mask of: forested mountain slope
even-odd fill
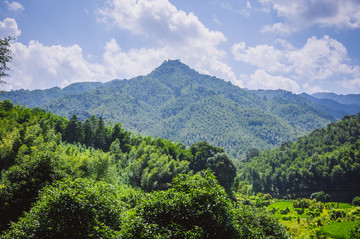
[[[341,103],[337,101],[327,98],[317,98],[313,96],[309,95],[305,93],[302,93],[301,96],[313,102],[314,102],[314,108],[320,108],[324,111],[332,115],[337,118],[341,118],[345,115],[350,115],[357,114],[360,110],[360,103],[358,104],[349,104]]]
[[[330,124],[326,127],[321,129],[317,129],[307,136],[301,137],[294,142],[288,142],[275,149],[265,151],[259,154],[255,153],[251,155],[244,161],[240,165],[240,174],[242,179],[247,180],[252,184],[255,192],[262,192],[269,193],[280,196],[309,197],[311,193],[323,190],[336,200],[345,200],[349,201],[360,191],[360,113],[352,116],[346,116],[339,122]]]
[[[13,102],[17,103],[21,105],[25,105],[28,107],[38,107],[55,99],[65,96],[65,97],[70,94],[80,94],[87,91],[94,89],[103,84],[98,82],[85,82],[81,83],[75,83],[68,86],[62,89],[58,87],[54,87],[49,89],[43,90],[31,90],[33,91],[25,90],[19,90],[6,92],[5,94],[0,94],[0,100],[8,99]]]
[[[53,95],[53,100],[48,97],[43,97],[40,107],[65,117],[69,118],[75,113],[79,119],[84,120],[92,115],[101,116],[105,122],[121,122],[123,126],[133,132],[165,138],[183,143],[188,146],[195,142],[205,140],[214,145],[222,147],[233,157],[241,158],[249,148],[254,147],[261,149],[268,149],[287,141],[294,140],[299,136],[307,133],[316,128],[325,126],[329,122],[336,121],[342,113],[329,111],[317,103],[286,91],[247,91],[215,77],[200,74],[178,61],[168,60],[147,76],[141,76],[128,80],[116,80],[103,84],[88,83],[84,86],[80,83],[63,89],[64,93],[50,93],[62,91],[58,88],[42,91],[42,94]],[[24,97],[22,92],[15,91],[8,94],[14,102],[24,102],[15,99]],[[29,98],[38,94],[26,91],[29,102],[35,102]]]

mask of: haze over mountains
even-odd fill
[[[182,142],[187,145],[206,139],[210,144],[223,147],[231,156],[240,159],[248,149],[254,147],[261,149],[271,148],[298,137],[318,128],[340,119],[345,115],[360,113],[359,95],[345,96],[339,96],[332,94],[316,94],[312,96],[307,94],[296,95],[290,92],[281,90],[250,90],[242,89],[218,78],[198,73],[176,59],[165,62],[147,76],[141,76],[128,80],[116,80],[106,83],[76,83],[62,89],[58,88],[31,91],[25,90],[12,91],[0,96],[0,100],[9,99],[16,103],[25,104],[29,107],[39,107],[68,118],[75,114],[81,119],[85,119],[92,115],[100,116],[107,122],[120,122],[125,129],[144,135],[156,136]]]

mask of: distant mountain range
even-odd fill
[[[92,115],[101,116],[107,122],[119,122],[128,130],[145,135],[162,137],[189,145],[198,141],[207,140],[210,144],[223,147],[231,155],[236,158],[241,158],[249,148],[255,147],[261,149],[271,148],[287,141],[292,141],[316,128],[322,127],[341,118],[345,115],[360,113],[360,104],[354,104],[360,95],[354,95],[348,98],[334,96],[322,93],[313,95],[302,94],[298,95],[282,90],[259,90],[255,91],[242,89],[216,77],[200,74],[179,61],[170,60],[165,62],[147,76],[141,76],[128,80],[116,80],[106,83],[76,83],[62,89],[58,88],[31,91],[27,90],[10,91],[0,96],[0,100],[8,99],[16,103],[30,107],[39,107],[68,118],[75,114],[81,119],[85,119]]]
[[[312,96],[319,99],[326,99],[335,101],[342,104],[353,105],[360,105],[360,94],[339,95],[332,93],[316,93],[312,95]]]

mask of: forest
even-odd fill
[[[144,137],[130,133],[123,129],[120,124],[105,125],[101,118],[91,117],[84,122],[79,121],[75,115],[69,120],[37,108],[27,108],[4,100],[0,105],[0,151],[1,181],[0,185],[1,215],[0,224],[1,238],[192,238],[288,238],[284,227],[262,210],[237,203],[231,190],[237,169],[222,148],[215,147],[205,142],[198,142],[187,148],[182,144],[159,138]]]
[[[298,95],[282,90],[249,90],[243,89],[221,79],[207,75],[200,74],[178,60],[167,60],[149,74],[129,79],[118,79],[106,83],[94,82],[75,83],[62,89],[58,87],[44,90],[15,90],[0,95],[0,100],[8,99],[15,103],[29,107],[38,107],[69,119],[75,114],[79,120],[84,122],[93,115],[97,118],[101,117],[106,124],[113,122],[121,122],[122,126],[135,134],[139,133],[144,136],[155,136],[181,142],[188,147],[199,141],[206,141],[215,146],[224,148],[230,157],[239,159],[244,156],[248,148],[255,147],[261,150],[273,148],[287,141],[292,141],[309,133],[316,128],[324,127],[329,123],[338,121],[345,115],[357,114],[360,110],[360,105],[351,105],[338,103],[334,101],[317,99],[311,96]]]
[[[84,121],[79,120],[75,114],[69,120],[38,108],[28,108],[5,100],[0,103],[0,166],[1,178],[0,185],[1,215],[0,224],[1,238],[227,238],[287,238],[299,234],[299,229],[293,229],[294,225],[304,223],[305,233],[319,234],[324,227],[338,223],[345,223],[351,232],[351,238],[359,238],[360,225],[354,223],[358,218],[356,205],[360,205],[359,195],[360,135],[360,115],[346,116],[337,123],[332,123],[292,142],[288,142],[275,149],[262,151],[255,148],[249,149],[244,158],[233,161],[222,148],[214,146],[205,141],[197,142],[188,147],[181,143],[162,138],[143,136],[126,131],[120,123],[106,124],[101,117],[91,116]],[[334,200],[353,203],[354,209],[341,209],[324,203]],[[331,210],[328,218],[322,215],[327,210]],[[274,205],[288,205],[280,210]],[[296,198],[304,200],[299,204]],[[305,220],[302,215],[307,215]]]
[[[281,197],[295,198],[308,195],[315,192],[323,190],[336,200],[341,201],[350,201],[360,191],[360,113],[352,116],[346,116],[338,122],[327,125],[327,127],[313,130],[309,135],[298,138],[296,141],[284,143],[278,148],[261,152],[255,148],[251,149],[247,152],[247,157],[241,162],[239,176],[243,180],[247,180],[252,186],[255,192],[269,193],[276,196]]]

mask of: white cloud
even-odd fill
[[[310,87],[318,82],[327,81],[331,82],[335,78],[342,78],[353,79],[346,81],[348,85],[354,86],[353,90],[359,88],[357,83],[360,76],[360,70],[358,66],[352,65],[347,53],[346,48],[339,42],[327,36],[319,39],[315,37],[309,38],[303,47],[296,49],[287,42],[283,40],[277,40],[283,48],[278,49],[273,46],[266,45],[258,45],[254,47],[247,47],[245,43],[234,44],[232,50],[235,60],[241,61],[257,67],[259,71],[251,76],[252,81],[256,83],[250,86],[258,85],[259,81],[255,79],[261,79],[270,78],[265,73],[279,74],[286,78],[296,80],[303,83],[301,85],[303,89],[309,91]],[[273,82],[275,87],[286,89],[296,88],[293,84],[285,84],[284,79],[274,78],[268,82]],[[246,83],[245,87],[250,87]]]
[[[249,76],[242,75],[241,77],[244,83],[245,81],[246,83],[246,87],[250,89],[270,89],[272,90],[283,89],[294,92],[299,92],[300,87],[299,86],[295,81],[285,77],[281,76],[274,76],[267,73],[264,69],[259,69]]]
[[[2,21],[0,21],[0,38],[8,37],[9,36],[13,37],[17,37],[21,35],[21,31],[18,28],[18,26],[15,20],[15,19],[10,18],[6,18]]]
[[[233,45],[231,49],[235,59],[239,61],[245,62],[258,67],[264,69],[269,72],[278,72],[282,71],[284,72],[288,71],[287,67],[282,63],[284,56],[283,52],[274,48],[273,46],[266,45],[259,45],[255,47],[246,47],[246,44],[243,42]]]
[[[30,41],[28,45],[24,45],[18,42],[13,43],[11,47],[14,54],[13,60],[10,64],[11,70],[9,79],[7,80],[14,88],[37,89],[43,89],[58,86],[63,87],[74,82],[89,81],[95,80],[98,81],[104,80],[103,78],[106,74],[103,66],[89,63],[83,58],[82,49],[77,45],[73,45],[68,47],[60,46],[46,46],[36,41]]]
[[[234,81],[235,76],[230,67],[222,61],[226,53],[218,48],[219,44],[226,41],[225,36],[220,32],[216,31],[212,31],[205,27],[193,13],[188,14],[178,9],[166,0],[113,0],[108,2],[104,8],[98,10],[98,16],[100,21],[112,24],[122,30],[130,31],[131,33],[150,38],[156,42],[156,46],[146,49],[133,49],[126,51],[121,50],[119,44],[114,40],[111,41],[111,45],[117,44],[118,48],[116,52],[106,52],[104,56],[106,60],[110,65],[113,60],[121,60],[125,66],[113,66],[112,69],[118,69],[119,73],[125,70],[125,75],[139,75],[152,69],[164,60],[169,59],[179,59],[202,73],[212,74],[224,79]]]
[[[203,25],[195,15],[191,13],[187,14],[178,10],[166,0],[142,0],[137,1],[115,0],[108,3],[105,8],[98,10],[98,17],[103,21],[124,30],[155,40],[155,46],[147,48],[123,50],[116,39],[112,39],[106,44],[102,62],[97,64],[90,62],[84,58],[80,45],[64,46],[46,46],[36,41],[31,41],[26,45],[16,42],[12,45],[14,55],[9,81],[13,88],[42,89],[57,86],[65,86],[74,82],[85,81],[106,81],[116,78],[129,78],[139,75],[143,75],[148,73],[167,59],[178,59],[203,73],[215,75],[226,80],[235,81],[235,76],[231,68],[221,60],[225,56],[225,52],[219,49],[218,45],[227,40],[221,32],[211,31]],[[7,20],[2,24],[14,26],[13,29],[17,29],[16,20]]]
[[[23,5],[17,2],[11,2],[10,4],[10,2],[6,0],[4,1],[7,6],[9,11],[17,12],[19,11],[23,11],[24,9]]]
[[[311,80],[320,79],[325,79],[338,74],[353,74],[358,71],[356,67],[350,65],[346,49],[341,43],[325,35],[322,39],[318,39],[314,37],[309,38],[303,48],[296,50],[290,51],[286,53],[286,57],[293,70],[296,74],[300,76],[305,77]]]
[[[178,10],[171,3],[166,0],[141,0],[137,1],[133,0],[113,0],[104,8],[98,11],[101,20],[107,22],[114,22],[119,28],[128,30],[134,33],[151,37],[159,41],[172,45],[193,44],[196,46],[200,46],[204,44],[206,46],[213,46],[227,40],[221,32],[211,31],[205,27],[193,13],[186,14],[184,11]]]
[[[279,23],[281,22],[270,25],[266,25],[262,27],[261,32],[261,33],[272,32],[278,33],[281,34],[290,34],[296,31],[296,28],[293,26],[288,25],[290,24]]]
[[[247,0],[246,5],[247,6],[242,6],[244,7],[238,9],[234,7],[228,2],[220,2],[220,7],[224,9],[226,9],[241,15],[244,17],[249,17],[251,13],[251,10],[253,10],[252,6],[249,0],[248,2]]]
[[[359,93],[360,85],[360,77],[352,79],[349,80],[347,79],[342,80],[340,83],[342,87],[350,91],[351,92],[353,92],[357,94]]]
[[[273,31],[277,32],[282,31],[288,32],[290,30],[296,31],[308,26],[316,25],[326,27],[349,28],[351,29],[360,28],[360,2],[356,0],[298,0],[294,1],[282,0],[258,0],[266,7],[272,9],[276,12],[279,17],[283,18],[287,25],[280,25],[281,23],[277,23],[271,26],[265,26],[262,32]]]

